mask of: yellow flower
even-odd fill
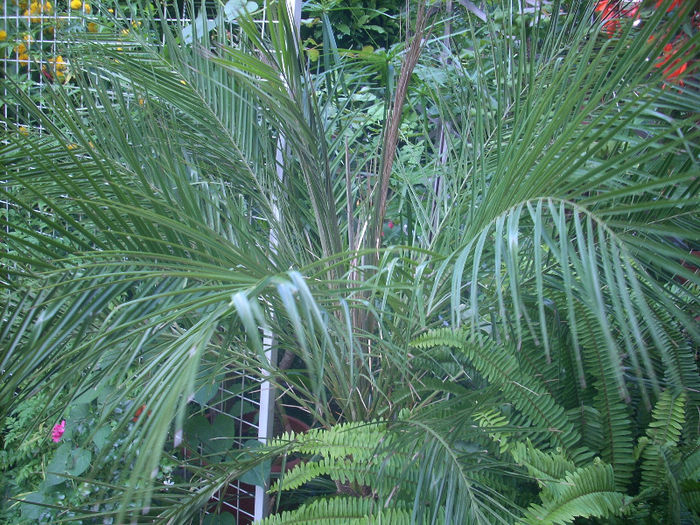
[[[65,76],[65,70],[67,65],[62,56],[58,54],[58,56],[52,59],[48,59],[48,63],[52,68],[55,73],[56,77],[61,81]]]
[[[88,32],[95,33],[99,32],[98,31],[98,27],[96,23],[95,22],[91,22],[87,24],[87,28]]]
[[[39,23],[42,17],[32,16],[40,13],[40,8],[38,2],[33,2],[29,9],[25,10],[24,15],[30,18],[30,22],[35,23]]]
[[[90,4],[85,3],[84,6],[85,13],[90,14],[91,12],[91,8]]]
[[[71,143],[67,145],[67,149],[70,150],[76,149],[78,145]]]
[[[26,54],[27,49],[25,45],[21,43],[15,47],[15,53],[18,55]]]
[[[141,26],[142,24],[142,22],[140,21],[132,21],[131,25],[136,28]]]
[[[139,98],[138,101],[139,105],[142,106],[145,104],[145,100],[143,98]]]
[[[183,85],[187,85],[187,82],[184,80],[180,80],[180,83]]]
[[[114,14],[114,10],[113,8],[109,8],[108,11],[110,14]]]
[[[28,67],[29,62],[29,58],[28,54],[24,53],[23,53],[18,56],[18,60],[23,67],[27,66]]]
[[[81,8],[82,7],[82,3],[81,0],[71,0],[70,5],[71,9],[77,10]]]
[[[129,34],[129,29],[122,29],[120,34],[125,36]]]
[[[0,30],[0,41],[5,41],[7,37],[7,32],[4,30]]]
[[[19,133],[26,136],[27,135],[29,135],[29,131],[27,127],[22,125],[23,126],[19,126],[18,131],[19,129]]]
[[[41,16],[37,16],[35,15],[51,14],[53,6],[48,2],[42,4],[35,0],[30,4],[29,8],[24,11],[23,15],[29,17],[32,23],[37,23],[41,22]]]

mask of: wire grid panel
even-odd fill
[[[56,5],[53,0],[0,0],[2,11],[0,21],[0,74],[11,79],[29,94],[41,111],[46,109],[42,93],[51,83],[69,81],[70,69],[60,51],[69,41],[60,38],[62,34],[78,31],[98,32],[100,24],[115,11],[109,8],[105,14],[96,13],[90,4],[81,0],[62,0]],[[272,404],[270,383],[250,376],[239,375],[221,385],[215,398],[207,404],[207,414],[210,420],[221,417],[232,419],[235,423],[236,446],[241,447],[251,438],[264,442],[272,434]],[[246,525],[265,516],[267,504],[265,487],[236,481],[212,495],[206,513],[231,513],[239,525]],[[20,107],[8,103],[7,86],[4,81],[0,89],[2,122],[6,132],[12,125],[21,133],[34,132],[42,135],[44,128],[21,111]],[[165,20],[175,23],[187,22],[186,17],[172,18],[163,13]],[[4,210],[10,217],[9,202],[2,202]],[[128,19],[128,25],[139,24],[136,20]]]
[[[106,2],[100,2],[99,11],[86,0],[0,0],[0,70],[4,76],[16,83],[34,100],[39,109],[47,109],[42,94],[48,85],[59,82],[70,88],[71,68],[62,52],[70,42],[69,38],[79,33],[121,32],[125,34],[131,29],[139,30],[141,22],[138,18],[138,8],[134,6],[127,8],[129,13],[116,19],[115,14],[122,13],[116,3],[111,8]],[[23,126],[32,131],[42,133],[43,127],[38,123],[34,123],[16,106],[7,103],[7,87],[3,82],[0,92],[2,99],[1,113],[4,126],[12,125]],[[154,21],[161,21],[187,23],[188,19],[182,16],[172,17],[171,8],[167,11],[163,11]]]
[[[64,81],[68,72],[68,65],[60,52],[60,47],[66,43],[60,40],[60,35],[65,32],[97,30],[97,17],[92,14],[92,6],[79,0],[61,0],[61,5],[54,5],[53,0],[0,0],[2,4],[2,16],[0,23],[0,65],[4,75],[22,87],[36,103],[41,110],[46,109],[42,93],[49,83]],[[31,120],[17,107],[7,103],[6,85],[2,91],[2,114],[5,125],[13,123],[19,126],[28,126],[41,133],[43,129],[40,125],[32,126]],[[73,2],[73,10],[66,2]]]
[[[267,413],[264,409],[264,396],[261,397],[261,388],[266,384],[257,378],[243,374],[237,374],[222,382],[213,399],[208,402],[205,409],[206,418],[212,422],[224,417],[235,429],[234,446],[240,449],[246,447],[246,443],[260,438],[261,425],[260,420]],[[233,481],[224,488],[213,494],[205,511],[209,513],[227,513],[233,515],[238,525],[246,525],[264,516],[264,500],[258,501],[262,487],[239,481]]]

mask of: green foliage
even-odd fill
[[[564,410],[551,395],[526,363],[518,362],[512,348],[486,341],[481,342],[469,336],[469,329],[456,332],[448,328],[431,331],[413,341],[410,346],[420,347],[448,346],[464,353],[478,372],[490,382],[496,384],[502,396],[510,402],[530,420],[536,431],[548,435],[551,446],[559,446],[566,450],[572,450],[580,440],[578,433],[568,420]]]
[[[612,466],[596,462],[588,466],[579,468],[568,474],[562,479],[554,482],[547,483],[541,494],[543,505],[534,505],[528,510],[527,519],[528,523],[557,524],[572,523],[576,517],[594,517],[605,518],[620,515],[625,505],[627,499],[622,493],[615,491],[615,480]]]
[[[365,499],[342,496],[317,500],[303,505],[295,511],[286,511],[257,522],[262,525],[306,524],[310,525],[353,524],[359,525],[370,524],[412,524],[410,512],[393,508],[379,508],[376,502],[370,499]]]
[[[569,523],[576,517],[605,517],[626,515],[631,522],[648,513],[665,522],[680,523],[683,515],[693,512],[696,472],[692,467],[680,467],[687,460],[692,466],[697,450],[680,442],[684,427],[689,438],[695,434],[685,427],[686,392],[674,394],[672,390],[663,390],[654,407],[645,435],[640,437],[635,448],[629,432],[629,411],[617,396],[610,404],[599,402],[606,390],[604,370],[592,386],[599,392],[587,397],[599,422],[614,421],[622,414],[624,425],[611,427],[603,432],[604,437],[592,451],[579,447],[577,440],[567,444],[561,440],[551,440],[548,446],[536,433],[522,434],[531,424],[544,425],[556,420],[571,426],[562,409],[556,409],[548,416],[547,407],[557,407],[556,390],[549,391],[543,386],[550,376],[546,373],[534,375],[528,365],[528,345],[521,348],[519,361],[506,345],[499,345],[487,340],[477,341],[466,328],[456,331],[449,328],[429,330],[412,342],[411,346],[428,350],[447,347],[465,355],[475,371],[497,385],[501,403],[510,403],[517,411],[506,418],[500,410],[486,409],[475,413],[474,417],[498,448],[501,455],[510,455],[516,464],[524,466],[540,487],[541,504],[532,504],[526,513],[532,522]],[[553,395],[553,404],[532,401],[533,396]],[[520,421],[520,416],[527,418],[518,426],[513,426],[509,420]],[[588,342],[584,337],[584,355],[589,355]],[[607,359],[597,355],[595,363],[606,363]],[[610,453],[610,441],[614,445],[615,456]],[[640,478],[639,484],[630,481],[633,476]],[[682,496],[680,487],[684,487],[688,495]],[[689,504],[681,511],[681,500]],[[593,454],[601,456],[590,462]],[[630,459],[623,462],[617,456]],[[549,426],[547,430],[551,431],[557,427]]]
[[[670,523],[679,523],[687,521],[680,516],[689,512],[698,514],[698,508],[692,495],[698,480],[698,471],[693,468],[695,461],[694,456],[697,452],[697,443],[681,443],[681,433],[685,424],[687,396],[685,392],[676,393],[665,390],[657,401],[645,435],[639,438],[636,453],[640,460],[641,470],[640,495],[656,504],[651,506],[651,513],[657,519]],[[688,506],[687,510],[681,510],[684,503]],[[649,507],[648,503],[642,503],[642,507]]]
[[[696,406],[699,278],[691,255],[698,243],[698,103],[691,71],[684,85],[662,88],[670,80],[654,61],[682,30],[687,40],[681,53],[700,49],[698,33],[680,17],[643,5],[643,25],[629,22],[609,39],[590,2],[562,2],[519,14],[498,1],[483,12],[454,4],[455,33],[431,10],[429,38],[371,53],[329,53],[313,74],[282,1],[227,25],[225,7],[202,10],[201,33],[196,23],[158,26],[151,18],[143,27],[157,28],[163,47],[152,42],[152,33],[77,35],[67,54],[81,102],[59,83],[44,96],[46,110],[9,80],[10,102],[45,130],[42,136],[11,130],[0,146],[5,169],[0,195],[11,211],[1,216],[3,315],[0,316],[0,416],[14,422],[34,392],[64,395],[56,405],[88,404],[70,450],[90,451],[92,468],[81,473],[106,490],[100,511],[91,511],[85,499],[68,502],[84,518],[185,523],[198,520],[215,492],[255,472],[284,450],[305,460],[275,485],[283,492],[301,496],[323,484],[341,495],[316,495],[278,519],[322,516],[414,522],[511,523],[524,519],[690,521],[697,502],[697,414],[684,414],[685,406]],[[209,387],[243,375],[267,381],[317,429],[259,450],[231,450],[235,430],[205,415]],[[85,467],[86,452],[67,452],[64,447],[54,462],[65,474]],[[110,403],[77,400],[97,386],[115,385]],[[331,49],[332,24],[323,20],[324,50]],[[170,478],[172,462],[187,468],[187,476]],[[108,465],[117,462],[128,467],[113,479]],[[269,354],[294,357],[279,368]],[[97,432],[107,424],[117,440]],[[135,422],[134,408],[148,405]]]
[[[0,471],[3,472],[1,489],[3,494],[3,501],[8,502],[11,495],[27,491],[41,479],[42,447],[45,437],[38,433],[34,434],[28,439],[28,434],[43,411],[47,400],[46,395],[38,394],[23,404],[22,411],[17,411],[5,418],[2,433],[2,450],[0,450]],[[3,507],[1,515],[6,522],[11,522],[10,513],[7,502]]]
[[[595,321],[590,315],[579,311],[578,315],[583,328],[580,342],[586,370],[593,371],[588,378],[595,393],[592,397],[586,400],[591,409],[587,416],[589,421],[586,431],[594,433],[599,440],[597,444],[602,459],[613,466],[618,489],[624,489],[630,482],[635,462],[633,451],[632,425],[630,419],[631,414],[625,398],[628,394],[621,392],[616,375],[618,357],[605,350],[606,344],[598,331],[594,329]]]
[[[386,495],[398,492],[395,498],[400,499],[400,495],[407,492],[406,486],[416,483],[410,467],[410,457],[404,452],[395,448],[392,441],[391,435],[387,433],[385,422],[374,421],[366,423],[345,423],[336,425],[329,430],[313,429],[303,434],[285,434],[269,443],[273,447],[287,446],[289,454],[299,453],[312,459],[300,462],[271,487],[271,491],[294,490],[310,480],[322,476],[328,476],[335,482],[344,487],[343,491],[357,496]]]
[[[362,2],[358,0],[318,0],[305,5],[302,27],[302,39],[310,43],[323,43],[322,49],[329,54],[331,50],[327,31],[324,31],[324,25],[331,28],[335,46],[344,49],[360,49],[366,46],[388,49],[395,44],[399,43],[401,38],[401,26],[405,16],[399,5],[389,0],[374,0]]]
[[[558,482],[565,478],[567,474],[575,471],[576,467],[575,463],[569,459],[561,452],[545,452],[533,446],[530,441],[516,443],[510,451],[514,459],[517,463],[525,466],[531,476],[535,478],[540,486],[547,486],[551,482]]]
[[[674,397],[671,392],[665,391],[657,402],[652,413],[652,419],[648,426],[645,437],[640,438],[638,455],[642,458],[642,490],[654,490],[667,484],[668,469],[666,454],[678,446],[681,433],[685,420],[685,405],[686,397],[683,392]]]
[[[695,446],[690,448],[690,452],[684,455],[681,461],[681,480],[679,484],[682,500],[692,515],[696,519],[700,519],[700,443],[696,443]]]
[[[410,509],[411,501],[420,482],[418,464],[422,454],[403,449],[396,430],[390,430],[385,421],[373,421],[366,423],[341,423],[329,429],[312,429],[302,434],[286,433],[269,444],[272,448],[285,448],[285,460],[296,457],[302,460],[271,486],[270,492],[297,490],[304,484],[316,478],[327,477],[334,483],[340,496],[320,496],[294,510],[283,512],[260,523],[294,523],[315,520],[319,523],[329,523],[344,519],[352,521],[363,519],[365,523],[411,523],[415,518]],[[432,501],[427,511],[436,518],[445,516],[444,509],[437,501]]]
[[[78,479],[87,472],[101,447],[91,443],[86,448],[74,446],[79,440],[78,436],[89,432],[85,424],[94,424],[97,420],[94,413],[83,403],[73,404],[66,419],[66,432],[61,438],[61,444],[52,443],[50,439],[52,423],[47,424],[45,417],[63,401],[60,397],[52,399],[45,393],[36,393],[17,411],[7,416],[5,422],[3,449],[0,453],[0,470],[3,474],[2,492],[5,496],[1,516],[6,523],[20,523],[24,520],[48,521],[56,518],[59,513],[50,507],[58,505],[77,506],[84,504],[97,494],[98,488]],[[29,501],[41,504],[46,507],[21,502]]]

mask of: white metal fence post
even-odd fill
[[[258,440],[264,444],[271,437],[272,429],[274,402],[274,394],[273,389],[269,381],[265,380],[261,383],[260,394],[260,408],[258,434]],[[255,489],[255,496],[254,519],[259,520],[266,516],[268,508],[267,486],[257,485]],[[301,0],[286,0],[288,13],[298,38],[300,29],[301,11]],[[277,357],[272,333],[266,330],[264,334],[263,342],[266,358],[271,365],[276,364]],[[286,143],[284,136],[280,135],[278,142],[276,154],[277,175],[281,182],[284,177],[284,151]],[[271,249],[275,251],[278,242],[275,230],[271,228],[269,241]],[[277,219],[280,220],[280,209],[275,206],[273,210]],[[265,485],[269,485],[269,473],[267,474]]]

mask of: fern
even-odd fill
[[[580,309],[576,316],[585,329],[579,337],[587,370],[593,371],[595,379],[593,386],[596,392],[593,399],[593,406],[596,410],[601,440],[601,458],[614,467],[616,481],[618,488],[625,488],[630,481],[634,468],[634,449],[628,407],[623,403],[615,372],[620,364],[613,361],[618,356],[611,356],[609,352],[604,350],[606,345],[590,313]]]
[[[695,506],[696,482],[685,477],[697,476],[697,471],[691,467],[687,470],[680,467],[682,459],[680,445],[681,436],[685,420],[685,407],[687,396],[685,392],[677,394],[667,390],[662,392],[652,412],[651,419],[646,432],[646,436],[640,437],[636,453],[641,460],[640,509],[646,509],[651,501],[654,505],[649,509],[655,513],[656,518],[666,523],[681,523],[681,501],[685,502],[691,510]],[[685,460],[692,465],[697,460],[691,455]]]
[[[344,458],[351,456],[357,460],[366,460],[373,457],[380,442],[386,436],[386,422],[374,420],[368,423],[349,422],[337,425],[329,429],[311,429],[302,434],[286,433],[270,442],[271,447],[282,447],[291,443],[294,451],[304,454],[322,454],[327,457],[334,458]]]
[[[303,434],[287,433],[269,444],[273,448],[286,446],[289,453],[296,453],[312,456],[309,460],[298,464],[270,487],[271,492],[293,490],[314,479],[324,476],[329,477],[346,491],[365,496],[371,494],[377,497],[387,496],[387,501],[407,493],[407,487],[415,487],[417,474],[412,467],[413,463],[408,455],[392,446],[392,440],[384,421],[374,421],[370,423],[343,423],[328,429],[313,429]]]
[[[615,490],[615,480],[612,466],[597,461],[587,466],[578,468],[572,472],[568,472],[562,480],[547,483],[544,489],[541,493],[542,505],[534,504],[527,511],[526,522],[540,525],[572,523],[576,517],[586,517],[608,518],[622,515],[626,510],[629,499],[623,494]]]
[[[697,358],[695,350],[689,341],[687,335],[680,330],[667,311],[657,307],[654,312],[663,324],[665,330],[659,330],[658,336],[662,338],[666,351],[662,355],[664,380],[669,384],[677,388],[685,388],[695,403],[700,402],[700,377]]]
[[[314,479],[323,476],[328,476],[333,480],[345,485],[360,487],[379,487],[383,489],[396,487],[411,482],[415,483],[415,476],[408,476],[410,469],[404,472],[401,464],[394,457],[388,458],[384,457],[380,465],[376,462],[361,462],[353,458],[343,459],[324,457],[319,460],[299,464],[272,486],[271,490],[293,490]],[[381,468],[381,478],[378,475]]]
[[[697,519],[700,520],[700,441],[693,452],[685,457],[681,471],[681,476],[682,480],[679,484],[683,501],[689,510],[694,513]]]
[[[652,413],[652,420],[648,426],[646,439],[640,439],[638,454],[641,456],[642,462],[641,466],[642,472],[641,490],[655,492],[661,487],[667,487],[670,474],[668,454],[671,454],[678,444],[685,419],[685,407],[686,393],[681,393],[675,396],[668,390],[661,393]]]
[[[516,462],[525,466],[531,476],[537,479],[540,486],[545,486],[547,482],[561,480],[569,473],[575,471],[576,467],[575,463],[567,458],[562,453],[547,453],[540,450],[535,447],[529,442],[520,442],[511,448],[511,452],[513,457]]]
[[[492,409],[480,411],[474,414],[474,418],[478,423],[480,427],[485,429],[490,437],[499,447],[499,452],[502,454],[508,451],[510,447],[509,439],[513,433],[500,429],[509,425],[508,419],[499,412]]]
[[[292,511],[287,511],[271,516],[255,523],[260,525],[366,525],[375,523],[385,525],[401,525],[411,523],[411,512],[401,508],[382,508],[372,499],[341,496],[330,498],[318,499],[302,506]]]
[[[454,331],[448,328],[429,331],[412,342],[411,347],[426,348],[447,346],[464,353],[480,373],[491,383],[499,387],[505,399],[509,401],[537,427],[544,433],[552,446],[571,450],[580,442],[580,436],[568,419],[564,410],[554,399],[539,378],[524,365],[518,362],[512,352],[503,345],[498,345],[492,341],[480,342],[470,339],[466,330]]]

